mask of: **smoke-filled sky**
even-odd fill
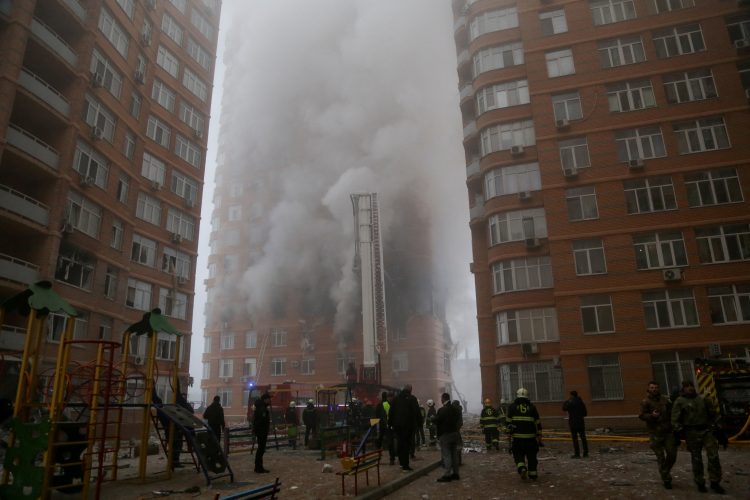
[[[301,288],[322,289],[337,305],[337,328],[349,328],[353,309],[348,300],[359,295],[351,272],[354,238],[351,192],[378,192],[381,210],[381,228],[384,239],[406,237],[397,232],[409,210],[428,220],[434,268],[433,285],[447,296],[447,318],[460,351],[478,355],[473,283],[468,264],[471,260],[464,159],[450,0],[224,0],[206,170],[197,284],[205,277],[216,152],[221,151],[222,165],[237,166],[264,186],[263,251],[258,261],[243,273],[248,289],[269,290],[283,272]],[[205,290],[196,290],[191,372],[199,376],[204,316]],[[266,295],[250,294],[249,307],[265,305]]]

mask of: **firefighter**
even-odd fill
[[[652,380],[648,385],[646,398],[641,401],[639,418],[645,422],[648,430],[650,445],[656,456],[659,472],[665,489],[672,489],[672,481],[671,470],[676,460],[678,448],[678,444],[675,439],[671,421],[672,401],[660,393],[660,387],[658,382]]]
[[[525,388],[518,388],[516,398],[513,403],[509,406],[507,414],[508,429],[512,438],[512,453],[518,472],[522,479],[530,478],[535,481],[538,477],[537,467],[538,463],[537,456],[539,446],[542,441],[542,428],[539,414],[535,406],[529,401],[528,392]]]
[[[710,401],[698,394],[692,381],[687,380],[682,382],[682,390],[681,394],[674,403],[672,409],[671,422],[675,432],[679,433],[684,431],[687,447],[691,454],[692,467],[694,480],[700,492],[706,492],[702,454],[705,447],[708,463],[708,470],[711,490],[722,495],[726,491],[720,484],[722,474],[718,451],[718,442],[713,432],[718,426],[719,417]]]
[[[287,426],[287,435],[289,446],[295,451],[297,442],[299,421],[295,401],[291,401],[286,411],[285,418]]]
[[[480,415],[480,426],[484,433],[487,452],[494,448],[499,451],[498,411],[493,408],[491,399],[487,397],[484,401],[484,406]]]
[[[429,446],[435,446],[436,442],[436,427],[433,420],[437,413],[433,399],[427,399],[427,407],[426,420],[428,428],[429,434]]]

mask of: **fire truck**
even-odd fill
[[[699,392],[713,402],[722,416],[723,423],[730,438],[740,439],[750,439],[750,367],[744,359],[733,358],[727,359],[695,359],[695,369]]]

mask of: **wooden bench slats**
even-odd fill
[[[353,466],[348,470],[337,472],[336,474],[341,476],[342,484],[342,495],[345,495],[345,485],[344,478],[347,476],[354,476],[355,480],[355,497],[358,493],[358,483],[357,476],[360,472],[364,472],[366,476],[367,485],[369,485],[369,477],[368,472],[370,469],[377,468],[378,485],[380,485],[379,467],[383,450],[378,450],[366,453],[353,458],[354,462]]]

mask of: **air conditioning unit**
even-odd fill
[[[151,185],[151,189],[155,191],[157,191],[161,189],[162,185],[159,181],[156,180],[152,180]]]
[[[195,205],[195,200],[194,200],[191,198],[185,198],[184,201],[184,205],[188,208],[193,208]]]
[[[672,268],[670,269],[666,269],[662,271],[664,281],[678,281],[682,280],[682,273],[681,269],[677,268]]]
[[[92,131],[91,133],[92,139],[97,140],[101,139],[103,136],[103,131],[101,128],[97,127],[92,127]]]
[[[474,262],[470,262],[469,265],[469,270],[472,275],[475,271],[475,267]]]
[[[298,368],[300,365],[300,361],[296,360],[292,360],[294,361],[291,361],[291,366],[294,368]]]
[[[194,137],[198,139],[202,139],[203,137],[203,131],[197,129],[193,129],[193,133]]]
[[[566,119],[559,119],[561,120],[556,120],[556,127],[558,130],[562,130],[568,128],[569,126],[569,121]]]
[[[171,241],[177,243],[181,243],[183,238],[182,237],[179,233],[171,233]]]
[[[144,84],[145,80],[145,75],[143,71],[141,70],[136,70],[134,74],[134,78],[136,82],[140,84]]]
[[[228,383],[231,379],[231,377],[221,377],[221,378],[224,383]]]
[[[80,181],[80,185],[83,186],[89,186],[93,184],[94,184],[95,180],[93,177],[85,176],[81,176]]]
[[[552,360],[553,367],[558,368],[562,367],[561,366],[560,357],[558,356],[554,356],[553,355]]]
[[[538,353],[538,344],[536,343],[523,343],[521,344],[522,352],[525,355],[534,354]]]
[[[573,178],[577,177],[578,173],[576,168],[565,168],[564,167],[563,172],[564,177],[569,178]]]
[[[743,38],[741,39],[735,40],[734,43],[735,48],[740,49],[746,48],[750,47],[750,39]]]
[[[524,147],[521,145],[513,145],[510,150],[512,155],[514,156],[518,156],[523,154],[524,152]]]
[[[150,46],[151,42],[151,37],[150,33],[144,32],[141,35],[141,43],[145,46]]]
[[[104,78],[102,74],[94,72],[91,77],[91,82],[93,87],[100,87],[102,86],[104,82]]]
[[[532,197],[530,191],[520,191],[518,194],[519,199],[523,201],[528,200],[530,200]]]
[[[144,365],[145,361],[145,359],[141,356],[135,356],[133,361],[135,365]]]
[[[715,357],[721,356],[722,351],[721,350],[721,345],[718,343],[710,343],[708,346],[708,351],[710,356]]]
[[[526,237],[525,242],[527,248],[537,248],[540,246],[540,242],[538,238],[527,238]]]
[[[639,158],[635,159],[632,159],[628,161],[628,167],[631,169],[639,169],[643,168],[645,164],[643,159]]]

